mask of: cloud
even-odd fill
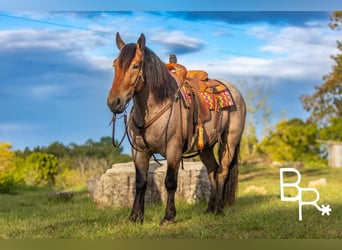
[[[53,85],[49,84],[51,85],[41,85],[33,86],[30,91],[32,92],[30,93],[33,98],[48,98],[56,96],[61,96],[66,93],[66,89],[59,86]]]
[[[3,133],[11,133],[21,131],[29,131],[37,129],[38,127],[35,125],[24,123],[20,123],[0,122],[0,135]]]
[[[275,83],[281,80],[287,79],[290,80],[317,79],[317,75],[319,76],[321,70],[317,71],[319,68],[319,66],[309,64],[301,63],[300,61],[296,61],[291,58],[271,58],[267,59],[259,58],[235,57],[228,60],[224,60],[213,62],[207,65],[207,70],[211,72],[212,75],[216,75],[222,77],[227,77],[237,79],[252,78],[254,77],[268,79]]]
[[[43,48],[48,48],[63,49],[67,50],[74,49],[86,46],[93,47],[101,46],[107,43],[107,39],[103,37],[96,34],[96,31],[78,30],[74,30],[70,29],[29,29],[7,30],[1,30],[0,35],[0,41],[2,45],[1,49],[4,50],[16,48],[38,47]]]
[[[153,31],[150,40],[155,43],[159,43],[165,47],[165,48],[169,53],[182,54],[190,53],[200,51],[204,46],[204,42],[197,38],[189,36],[185,34],[181,31],[176,30],[170,31],[160,29]]]
[[[306,26],[310,23],[313,24],[312,21],[323,20],[329,23],[329,12],[305,11],[198,11],[200,12],[193,11],[188,12],[168,12],[169,15],[173,15],[186,20],[195,21],[220,21],[232,24],[266,23],[279,26],[293,25],[298,26]]]
[[[21,96],[26,95],[32,98],[58,96],[64,95],[68,91],[72,91],[78,88],[84,87],[96,78],[100,79],[109,74],[110,70],[111,60],[103,56],[95,55],[90,54],[91,49],[99,47],[106,43],[105,39],[100,36],[96,36],[90,32],[63,30],[46,30],[24,29],[22,30],[6,30],[0,32],[0,56],[2,59],[0,62],[1,75],[6,84],[3,90],[6,94],[19,95]]]
[[[263,40],[267,43],[261,47],[262,51],[280,53],[284,52],[289,53],[304,51],[308,51],[312,52],[313,48],[318,49],[323,53],[327,53],[327,48],[330,52],[332,48],[336,47],[336,41],[337,37],[336,34],[325,27],[324,28],[318,27],[303,27],[289,26],[278,29],[274,27],[265,25],[263,26],[256,26],[248,30],[248,33],[255,36],[259,39]]]
[[[202,60],[195,60],[189,61],[189,67],[194,68],[203,68],[210,72],[212,76],[238,80],[255,77],[267,79],[273,83],[280,82],[286,80],[291,81],[296,80],[300,82],[306,82],[311,81],[318,85],[322,77],[330,72],[333,62],[329,56],[339,53],[336,47],[336,40],[339,38],[337,33],[329,30],[328,28],[287,26],[281,28],[264,24],[262,25],[255,25],[246,31],[249,35],[258,39],[258,43],[257,52],[243,55],[236,55],[222,56],[223,59],[206,62]]]

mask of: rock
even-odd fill
[[[89,196],[92,200],[94,197],[94,193],[96,186],[96,185],[100,178],[98,177],[94,177],[96,178],[89,179],[87,182],[87,186],[89,194]]]
[[[55,192],[49,193],[48,198],[50,200],[56,200],[63,201],[67,201],[72,199],[74,194],[73,192],[66,192],[58,191],[60,192]]]
[[[92,196],[91,194],[90,196],[98,206],[123,207],[121,206],[129,207],[133,204],[135,189],[135,171],[134,164],[130,162],[131,163],[115,164],[102,175],[99,180],[92,184],[95,188]],[[206,169],[201,162],[184,162],[184,169],[180,168],[178,178],[178,186],[176,194],[176,200],[179,199],[183,200],[188,203],[193,203],[208,199],[210,191],[210,187]],[[164,161],[161,167],[156,162],[151,162],[148,173],[148,184],[145,197],[145,203],[154,202],[166,202],[167,193],[164,184],[166,171],[167,167]]]
[[[246,193],[254,193],[262,195],[266,195],[267,194],[267,190],[264,186],[260,186],[250,185],[252,186],[248,186],[244,191]]]
[[[315,187],[326,186],[327,183],[325,178],[322,178],[317,180],[311,181],[309,182],[308,187],[314,188]]]

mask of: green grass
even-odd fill
[[[300,169],[302,176],[301,187],[307,187],[309,181],[321,178],[326,178],[327,186],[317,187],[321,197],[318,204],[330,204],[332,211],[330,216],[324,216],[312,206],[306,206],[303,210],[303,221],[298,221],[298,202],[281,202],[279,195],[279,169],[272,167],[240,166],[240,172],[239,193],[237,201],[234,207],[226,209],[223,216],[203,213],[206,207],[206,203],[194,204],[187,204],[181,201],[177,200],[177,223],[166,226],[158,226],[164,212],[165,204],[147,204],[145,210],[145,220],[144,225],[129,223],[126,220],[130,212],[130,208],[98,208],[89,200],[86,190],[77,190],[72,201],[52,201],[47,198],[51,190],[47,188],[25,188],[16,195],[8,195],[0,194],[0,238],[7,239],[102,239],[194,239],[202,238],[239,239],[277,239],[281,238],[322,239],[342,238],[342,169]],[[263,187],[266,193],[259,193],[255,191],[245,192],[249,186]]]

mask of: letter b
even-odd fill
[[[301,194],[299,184],[301,180],[301,176],[300,172],[296,169],[292,168],[281,168],[280,171],[280,186],[281,200],[284,201],[297,201],[301,198],[300,192]],[[297,178],[298,177],[296,182],[288,183],[284,183],[284,172],[292,172],[297,174]],[[285,196],[284,188],[285,188],[288,187],[296,188],[298,192],[297,191],[297,196],[293,197],[291,197]]]

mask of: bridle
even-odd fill
[[[168,109],[172,108],[174,102],[178,101],[178,92],[177,90],[175,97],[166,105],[153,117],[148,121],[141,124],[137,123],[132,116],[132,121],[128,122],[127,117],[127,112],[128,102],[127,102],[122,116],[117,119],[119,119],[123,117],[124,121],[125,129],[124,133],[118,144],[115,141],[115,127],[117,118],[117,114],[114,113],[111,122],[108,124],[111,125],[112,123],[112,142],[113,146],[117,148],[121,146],[126,135],[131,146],[134,149],[141,152],[145,152],[145,151],[138,149],[134,144],[128,133],[128,127],[131,123],[135,128],[135,129],[142,138],[146,148],[147,148],[146,153],[152,151],[147,142],[145,138],[145,131],[165,113]],[[140,78],[144,83],[145,81],[143,74],[143,60],[142,61],[138,74],[133,85],[133,93],[135,93],[137,85]],[[168,120],[171,118],[171,111]],[[143,53],[142,59],[145,57]]]
[[[113,113],[112,119],[109,124],[109,126],[112,125],[112,143],[115,148],[117,148],[121,146],[126,135],[129,137],[128,135],[127,126],[128,128],[127,121],[127,109],[129,102],[129,100],[125,105],[124,109],[123,116],[119,117],[119,119],[123,117],[124,118],[125,130],[125,131],[121,139],[118,144],[115,141],[115,128],[117,117],[117,113]],[[142,60],[137,77],[136,78],[133,85],[133,92],[134,94],[140,78],[143,81],[141,82],[145,82],[145,80],[143,74],[143,69],[144,57],[144,53],[142,56]]]

